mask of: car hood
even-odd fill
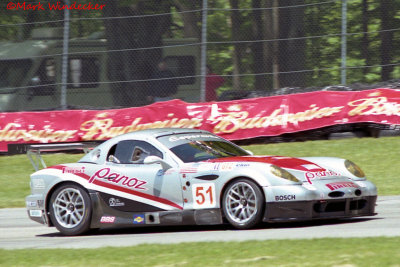
[[[311,181],[321,180],[325,180],[337,179],[343,175],[337,172],[323,167],[318,164],[313,162],[306,159],[289,157],[277,156],[239,156],[233,157],[221,158],[209,160],[207,162],[217,163],[221,163],[236,162],[238,167],[245,164],[239,164],[242,163],[262,163],[277,166],[288,171],[293,175],[299,180],[303,182],[314,183]]]

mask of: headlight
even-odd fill
[[[276,176],[280,178],[281,178],[295,182],[300,182],[296,177],[287,171],[275,165],[271,165],[270,168],[271,173]]]
[[[349,160],[345,160],[344,164],[345,164],[346,169],[355,176],[361,178],[365,177],[365,174],[360,167],[351,161]]]

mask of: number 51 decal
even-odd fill
[[[198,209],[211,208],[216,207],[216,202],[215,189],[215,185],[211,183],[203,183],[199,184],[193,184],[192,188],[193,198],[193,208]]]

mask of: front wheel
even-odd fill
[[[222,202],[223,211],[226,218],[230,224],[239,229],[248,229],[253,227],[261,221],[263,213],[263,209],[265,200],[263,195],[259,186],[250,180],[246,179],[238,179],[228,185],[224,192]]]
[[[81,186],[73,184],[65,184],[56,189],[52,195],[50,201],[50,217],[53,223],[60,232],[65,235],[79,235],[89,230],[91,217],[91,204],[89,195]]]

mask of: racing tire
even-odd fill
[[[258,185],[249,179],[237,179],[229,184],[224,191],[222,201],[223,212],[228,222],[237,229],[248,229],[253,227],[260,223],[262,219],[265,200],[263,193]]]
[[[92,209],[90,198],[86,190],[84,190],[81,186],[73,184],[64,184],[57,188],[52,194],[49,205],[49,211],[51,220],[54,225],[62,234],[70,236],[83,234],[89,230],[91,221]]]

